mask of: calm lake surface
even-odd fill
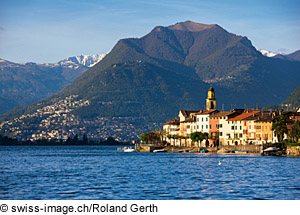
[[[0,199],[300,199],[300,158],[284,157],[264,157],[256,155],[234,155],[159,153],[131,153],[117,152],[117,146],[0,146]],[[222,164],[218,166],[220,160]]]

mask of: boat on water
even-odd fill
[[[156,149],[158,150],[153,150],[154,153],[158,153],[167,152],[167,150],[165,149]]]
[[[235,150],[234,153],[237,154],[247,154],[248,152],[249,151],[245,151]]]
[[[118,148],[117,151],[120,152],[133,152],[136,150],[134,148],[128,147],[124,147],[122,148]]]
[[[266,149],[262,151],[265,152],[272,152],[277,151],[280,149],[276,147],[269,147]]]
[[[210,152],[206,149],[203,149],[199,152],[202,153],[207,153]]]
[[[263,150],[262,151],[261,155],[266,156],[284,156],[286,155],[286,151],[283,149],[282,149],[275,147],[269,147]]]
[[[126,147],[125,146],[123,151],[126,152],[134,152],[135,150],[135,149],[128,147],[129,148]]]

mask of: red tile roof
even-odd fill
[[[256,111],[245,112],[238,115],[234,117],[227,120],[228,121],[240,121],[253,115],[259,112],[260,111],[254,110]]]
[[[173,119],[172,121],[168,121],[162,125],[179,125],[180,124],[180,120],[178,119]]]
[[[198,115],[204,115],[211,114],[215,112],[217,112],[217,110],[201,110],[197,113],[195,114]]]

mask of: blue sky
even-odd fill
[[[229,32],[248,37],[255,47],[276,52],[290,53],[300,49],[300,1],[296,0],[226,0],[165,0],[56,0],[0,0],[0,58],[16,62],[33,62],[42,63],[49,62],[53,63],[70,56],[85,54],[108,53],[119,39],[131,37],[140,37],[148,33],[157,25],[166,26],[187,20],[207,24],[218,24]]]

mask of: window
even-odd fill
[[[210,125],[210,130],[211,128],[211,123]]]
[[[240,130],[242,130],[242,126],[240,126]]]
[[[242,136],[241,132],[239,135],[240,139]]]
[[[208,125],[206,125],[206,129],[208,129]]]
[[[234,126],[231,126],[231,130],[234,130]]]
[[[222,124],[219,124],[219,128],[222,128]]]
[[[220,132],[219,135],[222,136],[222,132]]]
[[[202,118],[202,123],[203,121],[203,116]]]
[[[249,129],[251,129],[251,125],[249,125]]]
[[[197,129],[199,129],[199,125],[197,125]]]
[[[197,118],[197,122],[199,122],[199,118]]]
[[[202,124],[202,128],[203,130],[203,126]]]
[[[190,125],[187,125],[187,129],[191,128],[190,127]]]
[[[235,130],[237,130],[237,126],[235,126]]]
[[[208,117],[206,117],[206,121],[208,121]]]

